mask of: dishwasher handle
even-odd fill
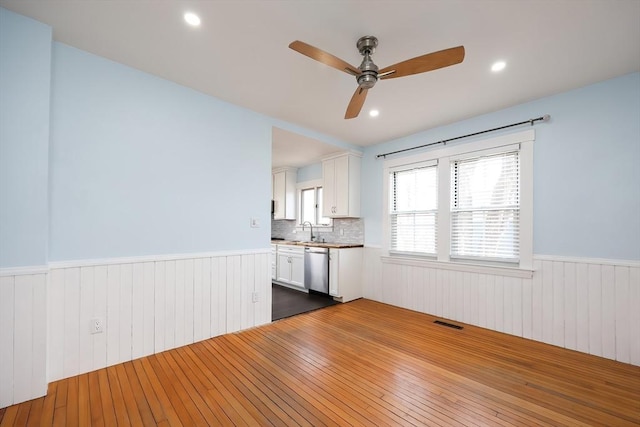
[[[328,254],[329,252],[328,248],[323,248],[309,247],[305,247],[304,251],[307,253],[311,253]]]

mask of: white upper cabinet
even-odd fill
[[[293,168],[280,168],[272,170],[272,198],[274,201],[274,215],[273,219],[277,220],[281,219],[296,220],[296,191],[297,169]]]
[[[323,216],[335,218],[348,217],[356,218],[360,216],[360,185],[361,155],[354,153],[345,153],[326,158],[322,160],[323,170]]]

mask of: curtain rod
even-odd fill
[[[494,128],[473,133],[443,140],[422,145],[414,147],[404,149],[376,155],[376,159],[381,157],[385,158],[390,155],[435,145],[440,144],[446,145],[447,142],[478,135],[503,129],[521,125],[529,123],[532,127],[535,122],[542,121],[547,121],[550,119],[550,115],[546,114],[537,118],[531,119],[524,121]]]

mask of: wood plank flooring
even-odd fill
[[[341,426],[348,425],[381,426],[567,425],[636,426],[640,424],[640,368],[470,326],[457,330],[433,324],[434,317],[366,300],[358,300],[274,322],[269,325],[216,338],[50,384],[48,396],[0,410],[0,425],[78,426],[155,425],[167,426],[220,425],[267,426]]]

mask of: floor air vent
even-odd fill
[[[464,328],[463,327],[458,325],[453,324],[438,320],[435,320],[434,323],[444,326],[460,330]]]

